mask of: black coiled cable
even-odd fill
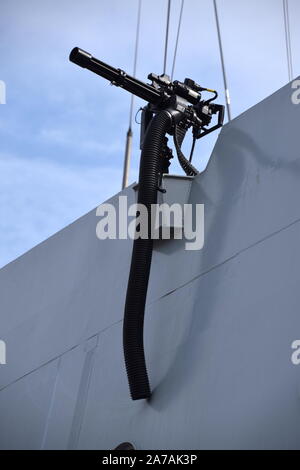
[[[195,176],[198,174],[198,170],[192,165],[190,161],[186,159],[186,158],[181,150],[181,146],[185,136],[186,132],[186,130],[178,125],[175,126],[174,135],[174,142],[179,162],[182,168],[188,176]]]

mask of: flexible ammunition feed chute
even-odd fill
[[[147,84],[97,59],[90,54],[78,48],[74,48],[70,55],[70,60],[81,67],[86,68],[108,80],[114,85],[121,87],[148,102],[142,112],[141,135],[141,153],[139,177],[138,197],[137,202],[146,206],[148,213],[148,239],[137,237],[133,244],[133,250],[125,306],[123,329],[123,342],[125,361],[131,396],[133,400],[150,398],[151,394],[145,360],[143,338],[144,314],[151,265],[153,242],[151,238],[151,205],[157,203],[157,192],[160,188],[163,173],[168,173],[172,151],[167,145],[168,141],[166,134],[173,136],[175,146],[179,162],[186,174],[192,176],[198,173],[197,169],[191,163],[195,141],[222,126],[224,117],[224,106],[212,102],[218,97],[216,91],[202,87],[187,77],[184,82],[172,81],[166,74],[159,76],[151,73],[148,77],[152,84]],[[189,160],[184,156],[181,147],[188,128],[192,128],[193,136],[193,146]],[[210,99],[203,100],[201,95],[203,91],[214,94]],[[211,122],[213,115],[217,115],[217,124],[207,128]]]

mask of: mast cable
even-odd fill
[[[286,47],[287,59],[288,71],[289,81],[292,81],[293,77],[293,73],[292,54],[291,43],[290,30],[289,17],[289,13],[288,0],[283,0],[284,23],[285,33]]]
[[[176,40],[175,48],[174,52],[172,68],[171,77],[171,82],[173,79],[174,72],[175,66],[175,61],[176,63],[178,45],[180,32],[181,25],[182,21],[182,17],[184,4],[184,0],[181,1],[181,6],[178,24]]]
[[[164,64],[163,71],[164,75],[166,73],[167,59],[168,46],[169,32],[170,15],[171,5],[171,0],[168,0],[167,16],[166,31],[165,41],[164,60]]]
[[[230,98],[229,91],[227,83],[227,79],[226,74],[224,57],[222,43],[220,27],[218,15],[217,5],[216,0],[213,0],[214,6],[216,24],[218,36],[219,47],[221,63],[222,67],[223,77],[225,92],[226,106],[228,118],[228,121],[231,121],[231,111]]]

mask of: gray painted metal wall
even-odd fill
[[[189,202],[205,204],[205,245],[202,251],[186,251],[181,240],[155,242],[145,325],[145,340],[150,379],[154,393],[150,402],[130,400],[122,353],[122,317],[131,253],[131,240],[98,240],[95,233],[97,218],[94,210],[5,267],[0,272],[0,338],[7,343],[7,365],[0,365],[0,447],[6,449],[74,449],[111,449],[124,441],[132,441],[138,449],[300,448],[300,368],[291,363],[291,342],[300,338],[299,289],[300,252],[300,170],[299,137],[300,106],[291,103],[291,85],[286,86],[223,127],[206,171],[193,180]],[[129,196],[129,203],[136,199],[131,186],[122,192]],[[117,204],[117,195],[109,201]]]

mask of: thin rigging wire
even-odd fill
[[[166,71],[167,59],[168,46],[169,30],[170,16],[171,4],[171,0],[168,0],[167,16],[166,31],[165,42],[164,59],[164,63],[163,72],[165,75]]]
[[[218,15],[217,5],[216,0],[213,0],[214,6],[216,25],[217,29],[219,46],[221,62],[223,75],[224,86],[225,90],[226,106],[228,118],[228,121],[231,121],[231,116],[230,101],[229,90],[228,88],[226,74],[224,57],[222,43],[221,34]]]
[[[178,25],[177,32],[175,48],[174,53],[172,68],[171,77],[171,81],[172,81],[174,73],[175,65],[177,56],[177,52],[179,39],[181,25],[182,21],[182,17],[184,4],[184,0],[182,0],[181,3],[181,7],[180,12]]]
[[[291,41],[290,32],[289,15],[288,0],[283,0],[284,23],[285,31],[286,47],[287,59],[288,71],[289,81],[292,81],[293,77],[293,69],[292,58]]]
[[[141,13],[141,8],[142,0],[139,0],[138,8],[137,21],[136,33],[135,46],[134,59],[133,74],[134,78],[136,75],[137,63],[138,53],[139,39],[140,33]],[[133,93],[131,96],[131,100],[129,118],[129,128],[131,128],[132,124],[133,114],[134,96]]]

